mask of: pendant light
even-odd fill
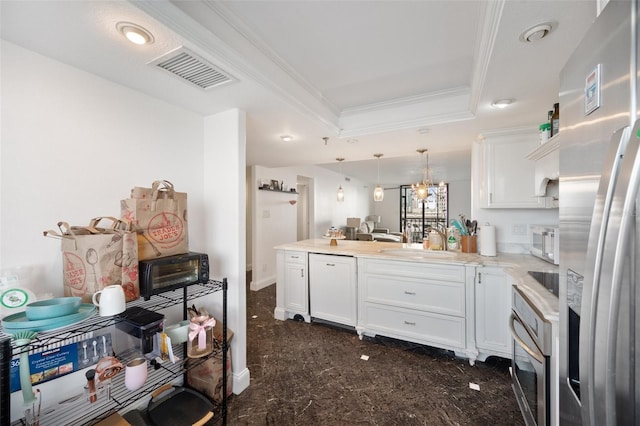
[[[418,200],[423,201],[427,199],[429,195],[429,189],[432,185],[432,180],[431,182],[428,160],[428,149],[417,149],[417,153],[418,151],[424,159],[426,152],[426,161],[423,173],[423,177],[422,182],[419,182],[412,186],[412,188],[414,195]]]
[[[339,185],[339,187],[337,191],[337,201],[340,202],[344,202],[344,191],[341,185]],[[344,161],[344,158],[343,158],[340,157],[335,159],[340,163],[340,174],[342,177],[342,161]]]
[[[384,193],[383,189],[380,184],[380,171],[379,164],[380,158],[384,155],[380,153],[374,154],[378,161],[377,162],[378,179],[377,182],[378,182],[374,190],[374,194],[373,194],[375,202],[379,202],[383,201],[384,197]]]

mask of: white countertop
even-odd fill
[[[338,240],[336,246],[330,246],[330,239],[311,239],[278,245],[274,249],[303,251],[307,252],[368,258],[376,258],[399,261],[455,264],[466,265],[503,267],[518,287],[536,306],[540,312],[548,321],[557,323],[559,314],[558,299],[528,274],[528,271],[558,272],[558,266],[549,263],[528,254],[521,254],[499,253],[494,257],[488,257],[456,251],[454,256],[440,256],[436,253],[429,255],[428,250],[422,251],[421,244],[403,244],[375,241]],[[408,249],[409,256],[405,256],[384,251],[385,250]]]

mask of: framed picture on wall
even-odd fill
[[[271,180],[271,183],[270,188],[274,190],[281,190],[279,182],[276,180]]]

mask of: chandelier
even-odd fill
[[[426,162],[423,174],[423,181],[412,185],[412,189],[414,196],[417,200],[424,201],[429,197],[429,189],[432,185],[432,180],[430,176],[430,172],[428,162],[428,149],[416,149],[421,155],[424,159],[426,152]]]

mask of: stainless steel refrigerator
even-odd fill
[[[636,215],[640,177],[640,128],[637,124],[638,74],[638,1],[611,0],[590,28],[582,42],[569,59],[561,74],[560,97],[560,253],[559,391],[560,425],[640,425],[640,381],[636,380],[640,373],[640,310],[640,294],[636,283],[640,251],[640,224]]]

